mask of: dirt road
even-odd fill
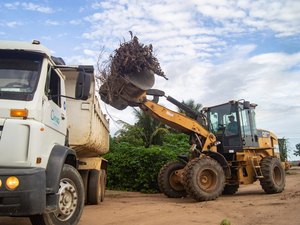
[[[79,225],[172,225],[176,224],[187,225],[197,225],[201,224],[210,225],[219,225],[222,219],[227,218],[231,221],[231,225],[262,225],[279,224],[300,225],[300,167],[291,169],[288,173],[285,192],[273,195],[266,195],[261,188],[258,182],[252,185],[241,186],[237,194],[230,196],[220,196],[216,201],[202,202],[196,202],[192,199],[188,198],[180,199],[170,199],[161,194],[144,194],[127,192],[107,191],[105,201],[100,206],[86,206]],[[6,217],[0,219],[0,225],[31,225],[27,218],[12,218]]]

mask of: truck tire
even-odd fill
[[[193,160],[188,163],[184,170],[183,177],[183,183],[188,194],[192,197],[197,201],[207,201],[215,199],[221,195],[225,185],[225,177],[224,172],[220,164],[216,160],[207,157],[202,159],[198,158]]]
[[[101,186],[101,202],[103,202],[105,197],[106,184],[107,180],[106,170],[102,169],[101,172],[100,178]]]
[[[87,202],[91,205],[96,205],[100,204],[101,200],[101,193],[102,193],[101,189],[102,189],[101,185],[101,181],[100,177],[101,173],[99,170],[93,169],[89,171],[90,172],[88,184],[88,195],[87,193],[88,198]]]
[[[283,191],[285,186],[285,172],[283,168],[279,159],[275,157],[268,156],[263,158],[260,162],[261,170],[264,178],[260,178],[260,183],[264,191],[269,194],[279,193]]]
[[[222,193],[224,195],[231,195],[235,194],[238,190],[239,186],[239,184],[226,184]]]
[[[179,174],[177,174],[177,171],[183,169],[185,166],[185,164],[181,162],[175,161],[166,164],[162,167],[158,175],[158,184],[160,191],[170,198],[178,198],[185,197],[187,194],[180,180]]]
[[[30,222],[31,220],[32,225],[67,225],[65,224],[73,225],[77,225],[80,219],[83,210],[84,204],[84,188],[83,183],[81,177],[79,173],[73,166],[65,164],[61,173],[59,192],[59,199],[56,212],[45,213],[41,215],[35,215],[30,217]]]
[[[80,170],[79,172],[82,178],[84,187],[85,203],[86,205],[87,203],[87,199],[88,187],[89,171],[90,170]]]

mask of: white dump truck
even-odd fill
[[[93,66],[66,66],[61,58],[52,57],[50,51],[37,41],[30,43],[6,41],[0,41],[0,216],[29,216],[33,225],[67,225],[74,225],[78,223],[85,203],[90,204],[97,204],[103,201],[106,181],[106,175],[107,161],[100,156],[108,152],[109,146],[109,121],[101,111],[98,99],[95,95],[95,79]]]

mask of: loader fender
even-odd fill
[[[46,170],[46,182],[47,192],[53,193],[57,193],[59,188],[59,184],[61,175],[62,167],[63,169],[64,164],[68,164],[73,166],[73,167],[77,168],[77,159],[75,151],[71,149],[61,145],[55,145],[52,150],[50,155],[49,158]]]
[[[204,154],[212,158],[218,162],[222,167],[224,171],[226,178],[230,178],[231,176],[231,171],[229,165],[227,161],[223,155],[217,152],[207,151],[203,151]]]

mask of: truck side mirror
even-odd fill
[[[91,75],[82,71],[80,71],[78,75],[76,83],[75,96],[76,99],[87,100],[89,96],[91,85]]]

